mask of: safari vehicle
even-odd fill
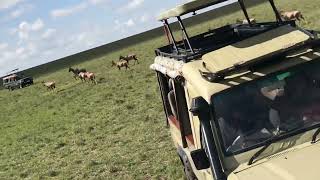
[[[181,16],[191,13],[210,6],[222,8],[224,0],[194,0],[162,13],[158,19],[164,23],[165,33],[169,41],[168,45],[155,50],[156,56],[154,63],[149,67],[156,72],[167,122],[178,154],[184,167],[185,174],[188,179],[241,180],[275,180],[279,179],[314,180],[320,179],[320,175],[317,168],[320,161],[320,143],[318,143],[320,128],[320,42],[315,31],[304,29],[296,25],[295,21],[283,21],[280,16],[273,0],[269,0],[265,5],[270,6],[275,15],[275,20],[271,22],[251,23],[246,7],[250,0],[245,1],[241,0],[236,1],[243,12],[249,24],[230,24],[189,38]],[[168,20],[176,17],[183,33],[182,41],[176,41]]]
[[[12,74],[8,75],[2,79],[3,81],[3,85],[6,89],[11,90],[13,90],[19,88],[23,88],[25,87],[33,84],[33,78],[31,77],[22,77],[16,74]]]

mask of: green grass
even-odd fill
[[[0,179],[48,179],[52,178],[57,179],[184,179],[181,165],[173,147],[168,130],[165,126],[164,115],[155,76],[149,67],[154,58],[154,49],[164,44],[165,38],[156,38],[136,45],[78,65],[78,66],[97,73],[98,85],[93,85],[74,80],[71,74],[67,72],[67,68],[36,79],[36,84],[30,87],[12,92],[0,91],[0,146]],[[310,0],[302,2],[297,0],[283,0],[278,2],[281,9],[299,9],[304,13],[307,21],[300,24],[305,27],[320,29],[318,18],[320,17],[320,4]],[[127,54],[132,52],[136,53],[140,59],[140,64],[133,66],[127,71],[119,71],[111,67],[111,60],[116,60],[120,54]],[[228,22],[234,22],[236,17],[229,15],[223,21],[217,20],[189,28],[190,34],[195,34]],[[40,84],[44,80],[55,80],[58,88],[53,92],[49,92]],[[270,18],[270,14],[261,11],[262,6],[254,8],[251,12],[258,19],[264,15]],[[236,12],[237,17],[241,16]]]

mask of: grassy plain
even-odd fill
[[[4,90],[0,91],[0,179],[103,179],[183,179],[182,168],[173,148],[169,134],[165,126],[164,115],[154,72],[148,69],[154,58],[154,49],[166,43],[163,37],[143,42],[143,36],[140,44],[79,64],[78,67],[84,67],[89,70],[97,73],[98,85],[93,85],[74,80],[66,68],[50,74],[42,76],[35,81],[36,85],[20,90],[9,92]],[[302,27],[320,29],[320,5],[319,1],[308,0],[304,1],[294,0],[282,0],[277,2],[282,10],[299,9],[305,14],[306,21],[299,23]],[[136,53],[140,59],[140,64],[133,66],[127,71],[119,71],[111,67],[111,60],[116,60],[120,54],[127,54],[132,52]],[[212,28],[234,22],[236,18],[243,18],[240,13],[226,16],[223,20],[219,19],[188,28],[190,34],[196,34]],[[271,17],[271,11],[266,11],[261,4],[249,11],[257,20]],[[49,92],[40,84],[44,80],[55,80],[58,88],[53,92]]]

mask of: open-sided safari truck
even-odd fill
[[[150,68],[156,71],[167,122],[170,127],[171,134],[179,156],[183,164],[185,173],[188,179],[242,180],[301,179],[315,180],[320,179],[320,175],[317,167],[320,161],[320,143],[318,143],[320,127],[320,42],[314,32],[297,26],[294,21],[283,21],[280,16],[273,0],[268,0],[275,15],[275,22],[269,22],[227,25],[190,38],[180,16],[214,5],[220,6],[225,0],[193,0],[161,14],[159,20],[163,22],[169,45],[157,49],[155,61]],[[177,18],[183,33],[183,40],[177,42],[168,22],[169,18]],[[244,17],[250,22],[245,3],[251,0],[234,2],[239,4],[244,13]]]
[[[31,77],[22,77],[16,74],[11,74],[2,78],[2,80],[4,88],[8,89],[9,90],[13,90],[19,88],[23,88],[25,87],[33,84],[33,78]]]

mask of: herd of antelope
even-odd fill
[[[93,84],[97,84],[96,77],[95,73],[91,72],[89,72],[85,69],[81,69],[69,67],[68,72],[72,72],[73,76],[74,79],[76,80],[80,79],[83,82],[92,82]],[[137,56],[134,54],[129,54],[131,55],[123,56],[120,55],[120,56],[117,62],[113,61],[112,62],[112,66],[110,67],[116,66],[120,71],[123,66],[126,70],[129,69],[130,69],[129,64],[130,61],[134,61],[134,65],[139,63]],[[46,87],[47,87],[47,90],[54,90],[56,87],[56,82],[54,81],[50,81],[44,82],[43,80],[42,84]]]
[[[134,61],[134,66],[136,63],[136,61],[138,65],[139,63],[137,56],[134,54],[129,54],[131,55],[123,56],[120,55],[118,62],[112,61],[112,63],[111,67],[115,66],[116,67],[117,67],[120,71],[123,66],[126,70],[129,69],[130,69],[129,64],[130,61]]]
[[[78,77],[82,82],[91,82],[95,84],[97,84],[96,77],[94,73],[93,72],[89,72],[85,69],[80,69],[76,68],[74,69],[70,67],[68,71],[73,73],[73,76],[77,81]],[[134,65],[139,63],[137,56],[134,54],[129,54],[131,55],[123,56],[120,55],[118,61],[112,61],[111,67],[115,67],[121,70],[121,68],[125,68],[125,70],[130,69],[129,64],[130,61],[134,61]],[[300,21],[305,19],[303,15],[300,11],[294,10],[296,11],[279,11],[282,20],[287,21],[296,20]],[[56,82],[54,81],[51,81],[47,82],[42,82],[45,87],[49,90],[54,90],[56,87]],[[243,21],[237,20],[237,23],[248,24],[249,24],[248,20],[242,20]],[[252,17],[249,21],[254,24],[256,23],[256,20]]]
[[[95,84],[97,84],[96,77],[94,73],[93,72],[89,72],[85,69],[80,69],[76,68],[74,69],[70,67],[68,71],[73,73],[74,80],[75,78],[77,81],[77,78],[81,79],[82,82],[86,82],[86,81],[90,82],[90,81]]]

